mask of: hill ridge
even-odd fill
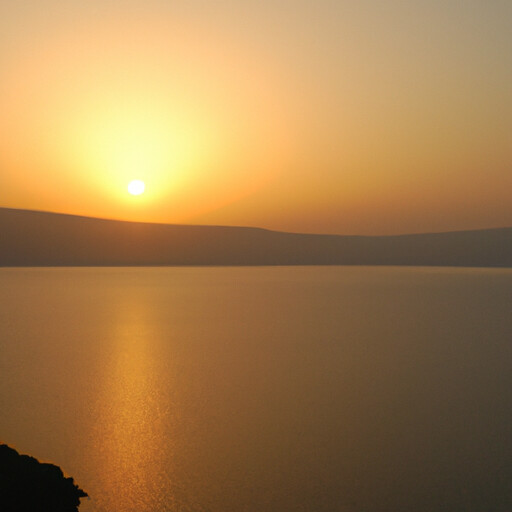
[[[127,266],[176,265],[392,265],[512,267],[512,226],[474,230],[375,236],[369,235],[306,234],[270,230],[265,228],[236,226],[149,223],[81,216],[53,212],[0,208],[0,266]]]

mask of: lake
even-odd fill
[[[0,269],[0,439],[18,450],[59,465],[92,497],[79,508],[84,512],[300,512],[355,511],[362,512],[511,511],[512,505],[512,269],[329,267],[181,268],[56,268]]]

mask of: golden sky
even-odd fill
[[[0,206],[35,209],[131,220],[257,226],[289,231],[352,234],[382,234],[512,226],[512,2],[508,0],[315,0],[233,0],[172,2],[167,0],[9,0],[0,3]],[[127,184],[136,178],[145,181],[146,193],[136,197],[127,194]]]

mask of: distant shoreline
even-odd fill
[[[0,267],[172,267],[281,266],[308,266],[312,265],[469,267],[512,268],[512,228],[500,228],[453,232],[382,236],[332,235],[288,233],[250,227],[155,224],[101,219],[46,212],[0,208]]]

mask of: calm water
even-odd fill
[[[61,465],[92,497],[80,508],[85,512],[287,512],[362,511],[367,512],[512,511],[512,270],[480,269],[299,267],[293,268],[51,269],[0,269],[0,439],[24,452]]]

